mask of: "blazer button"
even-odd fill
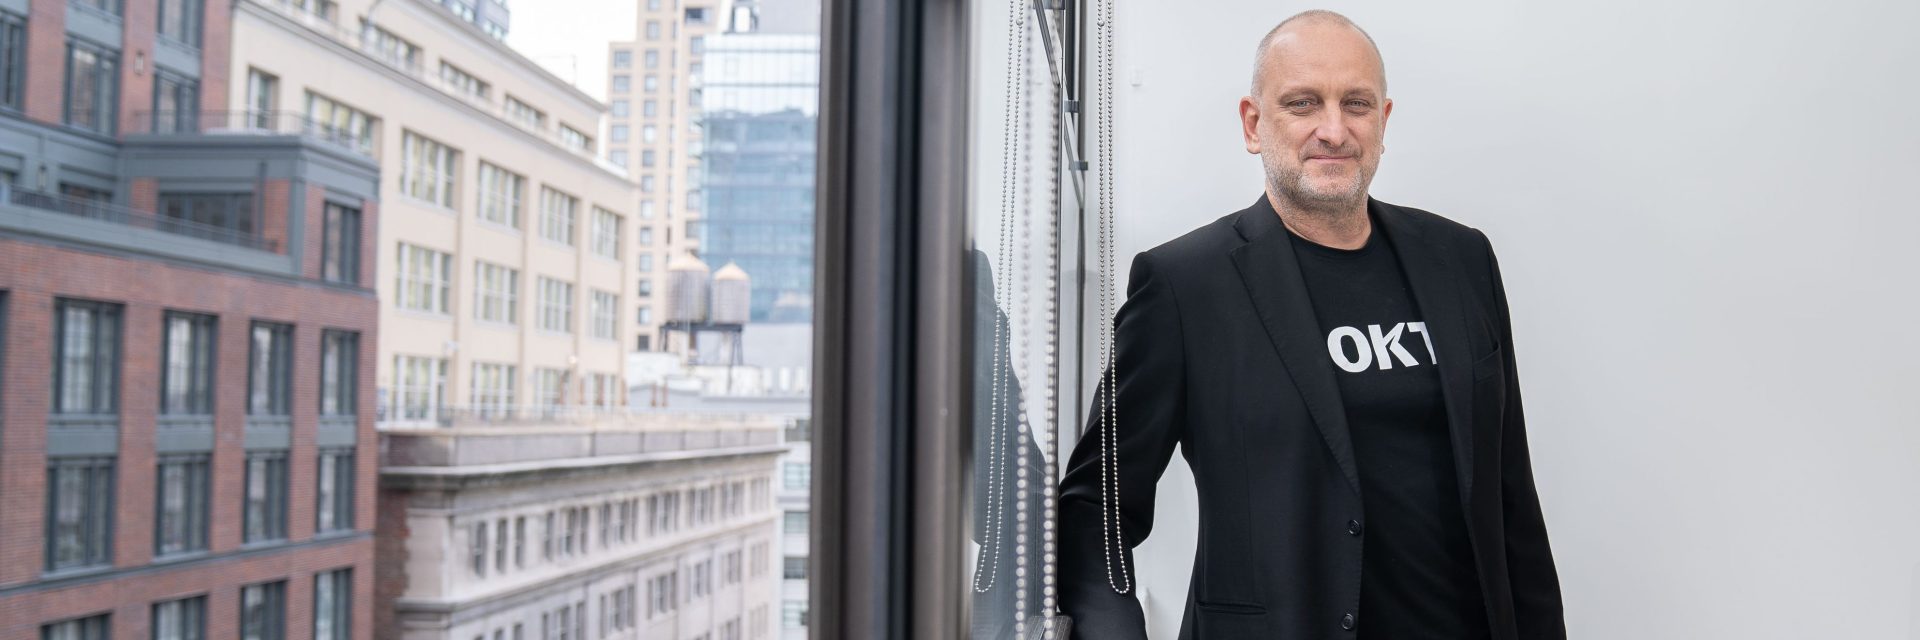
[[[1352,630],[1355,623],[1355,616],[1351,613],[1347,613],[1342,616],[1341,621],[1341,628],[1344,630]]]
[[[1357,536],[1361,535],[1362,531],[1362,526],[1360,522],[1356,520],[1350,520],[1347,526],[1347,531],[1350,535]]]

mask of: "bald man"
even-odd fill
[[[1076,636],[1101,640],[1146,638],[1133,552],[1152,527],[1156,485],[1177,444],[1192,470],[1198,490],[1199,536],[1180,635],[1185,639],[1547,640],[1565,638],[1559,583],[1531,469],[1508,306],[1498,264],[1485,234],[1431,212],[1379,202],[1368,195],[1392,109],[1382,59],[1369,35],[1338,13],[1311,10],[1283,21],[1259,43],[1251,92],[1238,104],[1245,149],[1262,157],[1266,186],[1254,204],[1136,256],[1116,325],[1114,366],[1101,385],[1061,487],[1060,608],[1074,619]]]

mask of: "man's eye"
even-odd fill
[[[1296,109],[1303,108],[1311,105],[1311,100],[1298,100],[1288,103],[1288,107]]]
[[[1370,104],[1364,101],[1359,101],[1349,101],[1347,106],[1358,108],[1365,108],[1370,106]]]

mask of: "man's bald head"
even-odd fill
[[[1364,37],[1373,50],[1375,59],[1379,61],[1381,90],[1384,94],[1386,87],[1384,60],[1370,35],[1363,29],[1342,14],[1328,10],[1314,9],[1298,13],[1279,23],[1264,36],[1257,47],[1250,91],[1250,95],[1258,102],[1269,66],[1269,49],[1274,40],[1291,27],[1314,25],[1332,25],[1350,28]]]

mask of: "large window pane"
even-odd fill
[[[209,507],[209,472],[210,456],[206,454],[166,455],[159,460],[158,471],[156,534],[156,555],[164,555],[207,550]]]
[[[165,317],[164,358],[162,373],[161,413],[176,415],[211,415],[213,408],[215,317],[207,315],[179,312],[168,312]]]
[[[114,520],[114,459],[95,457],[91,458],[54,458],[48,460],[47,509],[47,567],[49,571],[104,565],[111,561],[111,537]]]
[[[53,412],[68,414],[102,414],[115,412],[118,406],[121,329],[121,309],[120,305],[78,300],[60,300],[56,303],[55,350],[55,375]]]
[[[252,543],[280,540],[286,538],[288,475],[286,451],[255,451],[247,453],[245,474],[243,520],[243,542]]]
[[[252,415],[288,415],[291,409],[292,327],[286,324],[254,322],[250,337],[251,346],[249,376],[248,412]]]

